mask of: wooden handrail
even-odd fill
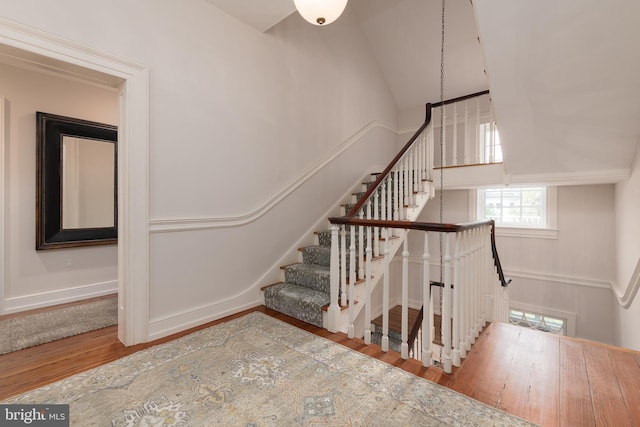
[[[355,217],[364,204],[377,189],[380,184],[387,176],[391,171],[395,165],[410,148],[415,141],[431,121],[431,103],[426,103],[426,117],[425,121],[400,151],[378,177],[365,193],[349,211],[346,215],[348,217]]]
[[[483,91],[463,96],[456,98],[450,99],[443,102],[440,102],[431,104],[431,107],[434,108],[440,107],[443,105],[447,105],[458,102],[465,101],[465,100],[485,95],[489,94],[491,92],[488,90]]]

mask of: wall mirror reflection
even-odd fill
[[[117,130],[115,126],[41,112],[37,112],[37,149],[36,250],[93,245],[112,244],[117,242]]]

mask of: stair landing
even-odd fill
[[[402,329],[402,306],[396,306],[389,310],[389,330],[401,333]],[[408,308],[408,327],[410,330],[417,318],[420,310]],[[382,326],[382,315],[373,320],[372,323],[381,328]]]

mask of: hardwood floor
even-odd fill
[[[307,331],[386,362],[512,414],[545,426],[640,426],[640,353],[584,341],[557,336],[504,324],[492,324],[486,328],[461,366],[451,374],[446,374],[436,367],[424,368],[420,362],[413,360],[402,360],[396,352],[383,353],[377,345],[367,346],[359,339],[351,340],[343,334],[334,334],[263,307],[259,307],[154,342],[126,348],[117,339],[117,327],[111,327],[0,356],[0,401],[10,397],[114,360],[124,356],[253,311],[260,311]]]

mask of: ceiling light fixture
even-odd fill
[[[338,19],[343,12],[346,6],[348,0],[293,0],[297,10],[305,20],[315,25],[320,26],[328,25]]]

